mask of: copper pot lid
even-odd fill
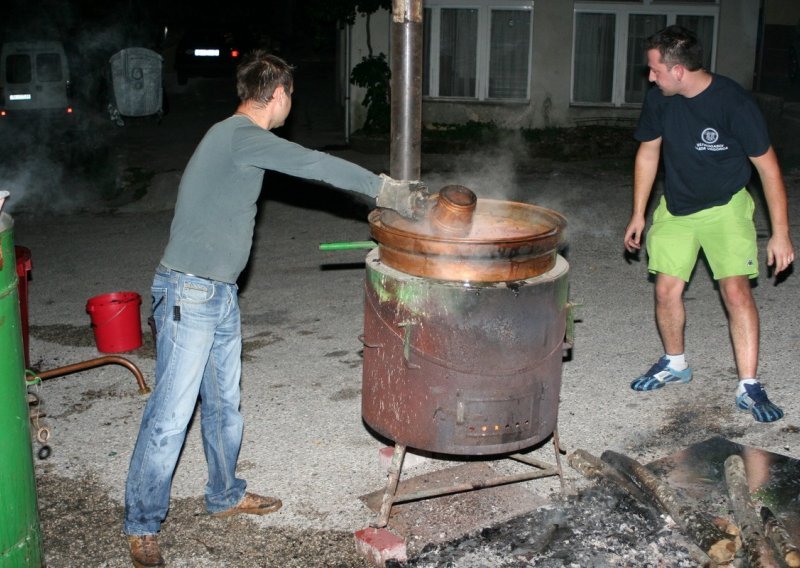
[[[392,268],[417,276],[445,280],[477,282],[495,282],[528,279],[548,271],[554,266],[559,245],[563,242],[566,219],[553,210],[525,203],[481,198],[470,198],[471,191],[463,186],[445,186],[439,193],[431,196],[431,208],[418,220],[407,219],[390,209],[376,209],[370,213],[369,220],[372,238],[379,243],[380,260]]]

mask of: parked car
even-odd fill
[[[252,42],[244,31],[225,29],[191,29],[187,31],[178,43],[174,66],[177,77],[178,84],[185,85],[190,77],[218,77],[233,76],[236,66],[244,54],[252,48]]]
[[[0,117],[27,116],[49,114],[66,116],[73,114],[72,87],[68,62],[63,45],[57,41],[22,41],[4,43],[0,49]]]

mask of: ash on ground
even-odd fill
[[[674,568],[699,566],[685,545],[684,537],[667,526],[666,521],[654,509],[646,507],[614,487],[604,483],[572,495],[554,497],[552,504],[498,526],[484,529],[453,542],[428,547],[403,565],[390,560],[386,567],[445,568],[504,568],[533,566],[545,568],[666,567]]]

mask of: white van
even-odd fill
[[[0,118],[23,114],[29,111],[47,112],[57,114],[72,114],[74,110],[71,101],[72,89],[67,58],[62,44],[57,41],[25,41],[23,42],[5,42],[0,50]]]

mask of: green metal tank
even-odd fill
[[[38,517],[37,498],[30,433],[29,412],[26,393],[23,342],[17,284],[16,258],[13,237],[13,219],[7,213],[0,213],[0,457],[0,550],[0,568],[34,567],[43,565],[42,543]]]

